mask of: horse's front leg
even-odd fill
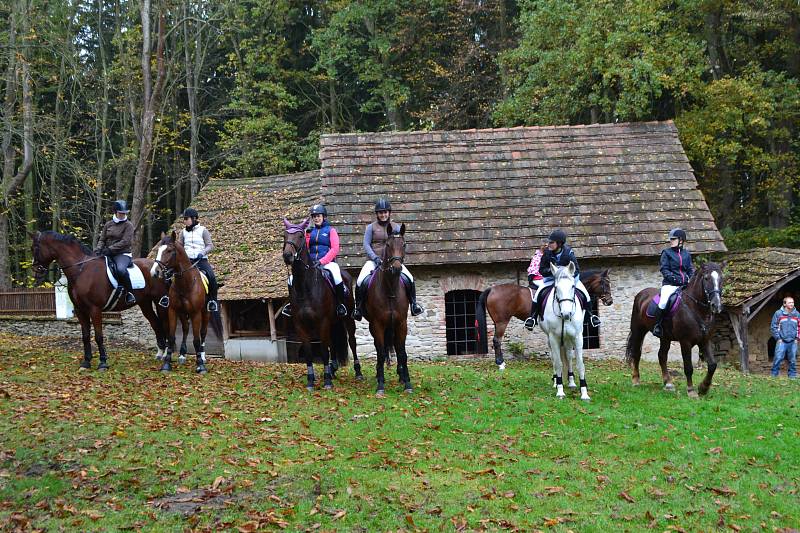
[[[583,348],[582,335],[580,335],[575,341],[574,351],[575,355],[576,368],[578,372],[580,386],[581,400],[587,401],[591,399],[588,393],[588,387],[585,375],[585,366],[582,352]],[[570,386],[574,388],[574,377],[572,377]]]
[[[161,372],[166,373],[170,372],[172,369],[171,365],[172,359],[172,355],[175,349],[176,340],[175,335],[177,320],[176,312],[173,307],[169,307],[167,315],[167,328],[166,332],[167,336],[167,348],[166,353],[163,359],[163,363],[161,368]]]
[[[187,341],[189,329],[189,318],[187,314],[181,312],[180,316],[180,320],[182,329],[182,341],[180,347],[178,362],[181,364],[185,363],[186,359],[187,350]],[[195,335],[193,341],[195,341],[197,337]]]
[[[203,331],[203,312],[199,313],[195,313],[192,317],[192,324],[193,344],[196,355],[196,373],[204,374],[207,373],[205,354],[205,345],[204,341],[205,335]]]
[[[555,377],[556,385],[556,397],[562,400],[565,396],[563,384],[563,373],[562,352],[563,348],[558,337],[550,333],[549,338],[551,358],[553,366],[553,373]]]
[[[577,387],[575,382],[575,378],[573,369],[572,364],[572,359],[569,355],[569,351],[565,349],[564,353],[564,357],[562,359],[562,367],[566,367],[568,371],[568,387],[573,389]]]
[[[692,345],[687,342],[680,342],[683,362],[684,372],[687,382],[687,395],[692,398],[697,398],[699,397],[693,386],[693,382],[692,377],[693,373],[692,354]]]
[[[80,364],[80,369],[82,370],[91,368],[92,351],[91,340],[91,319],[89,313],[83,310],[76,308],[75,310],[81,326],[83,346],[84,350],[84,356]]]
[[[410,376],[408,366],[408,357],[405,345],[405,333],[395,335],[395,341],[394,345],[397,356],[397,365],[400,372],[400,379],[404,387],[404,391],[409,394],[413,393],[413,388],[410,380]]]
[[[668,355],[671,345],[671,341],[662,337],[660,340],[660,345],[658,355],[659,364],[662,372],[662,383],[663,381],[665,391],[674,391],[675,389],[671,375],[668,369]],[[691,366],[691,359],[690,364]]]
[[[364,378],[362,371],[361,366],[357,353],[357,345],[355,321],[349,318],[347,320],[346,329],[348,337],[348,342],[353,355],[355,379],[363,382]]]
[[[713,375],[715,372],[717,364],[716,359],[712,351],[710,340],[705,340],[700,349],[700,354],[702,358],[708,366],[708,370],[704,379],[701,383],[698,389],[700,395],[705,395],[709,391],[711,384]]]
[[[99,360],[98,371],[104,371],[108,370],[107,353],[104,345],[104,341],[102,319],[102,311],[99,309],[95,309],[92,313],[92,321],[95,333],[95,338],[99,353]]]

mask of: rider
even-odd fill
[[[548,245],[542,244],[535,252],[527,269],[529,289],[538,289],[543,283],[543,277],[540,272],[541,260]]]
[[[189,207],[184,210],[182,214],[185,227],[177,237],[177,241],[182,244],[191,262],[206,275],[209,284],[207,309],[211,312],[217,312],[219,308],[217,297],[219,286],[214,272],[207,258],[208,254],[215,248],[207,228],[198,224],[199,214],[196,209]]]
[[[399,232],[400,225],[390,221],[392,208],[390,203],[386,198],[381,198],[375,204],[376,221],[368,225],[365,230],[363,246],[368,258],[361,270],[356,283],[355,294],[356,303],[353,315],[354,320],[361,320],[363,316],[362,304],[365,292],[361,287],[362,282],[377,268],[381,266],[382,261],[381,257],[387,240],[391,232]],[[415,282],[413,277],[403,263],[401,274],[406,277],[409,283],[407,292],[412,316],[417,316],[423,313],[424,309],[417,303]]]
[[[327,218],[328,214],[326,207],[321,204],[316,204],[311,207],[310,214],[314,225],[306,234],[306,242],[312,263],[320,266],[332,274],[334,281],[337,305],[336,310],[338,317],[344,317],[348,314],[345,304],[345,288],[341,274],[340,268],[335,261],[340,249],[340,243],[338,233],[335,228],[330,225]],[[284,315],[291,316],[291,310],[288,303],[283,310]],[[289,286],[293,285],[291,275],[289,281]]]
[[[108,256],[114,264],[117,276],[126,291],[125,302],[129,305],[136,304],[136,299],[132,292],[132,288],[128,270],[132,263],[132,244],[134,233],[134,226],[128,219],[129,208],[124,200],[118,200],[113,203],[114,213],[113,218],[104,225],[94,254]]]
[[[662,286],[660,292],[660,300],[656,312],[656,322],[652,332],[654,336],[661,337],[663,333],[662,322],[667,303],[671,295],[676,291],[685,287],[694,273],[691,256],[688,250],[684,249],[684,245],[687,238],[686,232],[680,228],[673,228],[668,235],[670,246],[662,250],[660,258],[660,268],[663,278]]]
[[[567,266],[572,262],[575,266],[575,288],[583,292],[588,303],[590,299],[588,292],[579,277],[580,271],[577,259],[571,247],[566,245],[567,236],[565,232],[559,229],[552,232],[549,237],[547,248],[544,252],[540,264],[540,273],[544,278],[542,283],[538,288],[533,299],[531,309],[531,315],[524,323],[525,328],[531,331],[537,325],[538,301],[540,294],[544,288],[553,285],[555,281],[554,276],[554,272],[551,272],[551,262],[557,266]]]

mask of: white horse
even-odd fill
[[[551,263],[551,270],[554,274],[554,287],[544,304],[544,316],[540,324],[543,331],[548,337],[550,349],[550,354],[556,379],[556,398],[565,398],[563,383],[563,360],[569,361],[568,357],[570,352],[574,353],[576,367],[579,375],[581,396],[581,400],[590,400],[585,378],[585,368],[582,355],[584,311],[576,298],[575,265],[571,262],[567,267],[559,267]]]

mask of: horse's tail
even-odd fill
[[[488,340],[487,335],[482,332],[487,332],[486,307],[486,303],[490,292],[492,288],[490,287],[481,293],[476,305],[475,320],[477,347],[480,353],[484,354],[488,353]]]
[[[331,346],[334,352],[331,357],[335,357],[340,367],[346,366],[349,360],[348,337],[347,329],[342,321],[337,321],[337,323],[333,326],[332,331]]]
[[[215,311],[210,313],[210,319],[209,321],[215,334],[221,339],[223,338],[223,326],[220,311]]]
[[[636,328],[635,319],[640,305],[640,294],[637,294],[632,305],[631,316],[631,321],[626,342],[626,346],[625,361],[626,365],[630,366],[634,358],[634,332]]]

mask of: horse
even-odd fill
[[[667,367],[668,352],[673,341],[680,342],[684,371],[687,381],[687,392],[690,397],[697,398],[698,394],[694,389],[692,380],[693,368],[691,354],[693,346],[699,346],[701,360],[705,361],[708,367],[707,373],[699,388],[699,394],[704,395],[708,392],[717,364],[711,348],[711,328],[715,315],[722,311],[721,294],[723,287],[723,279],[722,266],[716,263],[706,263],[698,268],[682,292],[681,304],[672,318],[665,318],[658,356],[665,390],[671,391],[675,388]],[[655,319],[647,316],[648,305],[660,291],[656,288],[646,288],[639,292],[634,299],[631,315],[630,330],[627,341],[626,362],[632,366],[632,380],[634,387],[640,384],[639,366],[643,339],[655,323]]]
[[[397,373],[406,393],[412,394],[413,390],[408,369],[408,358],[405,345],[407,333],[407,318],[409,307],[409,301],[401,277],[402,266],[405,258],[405,224],[401,224],[399,231],[390,233],[383,252],[381,266],[374,271],[366,292],[365,314],[377,353],[376,379],[377,383],[376,396],[381,398],[385,393],[384,363],[388,360],[390,348],[394,348],[397,359]]]
[[[585,369],[582,352],[583,348],[583,322],[585,313],[576,295],[575,265],[572,261],[568,266],[561,267],[551,264],[551,270],[554,274],[554,286],[547,298],[543,303],[543,316],[540,327],[548,337],[551,359],[556,380],[556,397],[560,399],[565,397],[562,378],[563,366],[563,360],[568,358],[570,352],[574,356],[579,377],[581,400],[590,400],[585,375]]]
[[[322,358],[324,366],[324,388],[330,390],[334,386],[332,381],[337,367],[346,366],[348,359],[348,343],[353,354],[356,379],[363,379],[356,349],[355,322],[351,316],[354,305],[352,293],[352,277],[346,272],[342,270],[342,277],[347,289],[346,305],[348,312],[346,317],[338,317],[336,313],[336,301],[333,291],[326,280],[321,266],[312,263],[305,237],[305,230],[309,224],[308,217],[301,224],[294,224],[283,218],[284,229],[285,227],[282,254],[285,264],[291,268],[293,279],[290,291],[290,298],[294,328],[302,344],[301,351],[307,365],[307,389],[313,392],[316,379],[313,366],[314,354],[312,350],[312,341],[318,340],[322,350]],[[335,362],[335,367],[331,362],[332,358]]]
[[[532,294],[530,288],[511,283],[497,285],[484,290],[480,297],[476,306],[476,327],[478,340],[486,327],[486,311],[491,317],[495,326],[492,344],[495,354],[495,362],[500,370],[505,370],[505,362],[501,343],[508,324],[513,316],[523,321],[530,315]],[[597,298],[606,306],[612,305],[611,282],[608,269],[600,271],[585,271],[580,273],[580,278],[590,295]],[[569,370],[569,387],[575,387],[574,378],[570,361],[565,361]],[[555,387],[555,374],[553,378]]]
[[[188,332],[188,321],[191,321],[194,347],[196,355],[196,373],[207,374],[205,351],[205,341],[210,320],[217,336],[222,336],[221,321],[217,315],[215,320],[211,320],[212,314],[206,308],[206,291],[200,272],[188,257],[182,244],[176,240],[176,232],[172,231],[170,236],[162,238],[158,250],[154,270],[166,279],[171,278],[172,282],[169,289],[169,305],[167,309],[167,326],[168,342],[161,369],[164,374],[171,371],[172,354],[175,350],[177,319],[182,321],[184,339],[182,345],[182,351]]]
[[[92,350],[91,345],[91,327],[94,327],[95,339],[99,353],[99,371],[106,371],[109,367],[102,329],[102,311],[120,311],[133,306],[126,304],[124,298],[120,298],[112,308],[104,309],[110,302],[114,290],[108,280],[105,257],[96,255],[75,237],[50,231],[31,234],[34,277],[36,285],[40,285],[46,280],[50,265],[54,260],[67,278],[69,295],[74,305],[75,313],[81,325],[84,356],[80,364],[81,369],[91,369]],[[145,288],[132,290],[138,305],[154,332],[159,350],[163,350],[166,345],[166,337],[161,318],[153,303],[166,294],[166,287],[163,281],[152,276],[149,271],[154,261],[144,258],[133,259],[133,263],[143,272]]]

